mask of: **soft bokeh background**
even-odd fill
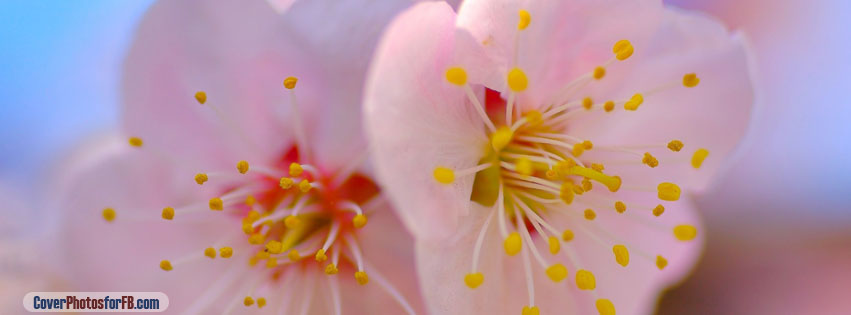
[[[747,33],[753,41],[761,107],[747,143],[737,162],[714,190],[699,199],[708,231],[707,251],[691,277],[661,298],[660,314],[715,314],[719,313],[782,314],[851,314],[851,267],[851,169],[851,92],[847,77],[851,70],[851,2],[844,0],[667,0],[670,5],[706,12]],[[122,59],[137,21],[152,0],[42,1],[0,0],[0,208],[0,280],[0,303],[6,306],[20,303],[20,297],[7,294],[12,286],[62,287],[61,277],[53,270],[38,270],[37,249],[29,244],[50,243],[53,226],[49,210],[37,196],[49,186],[52,167],[60,157],[88,137],[117,126],[119,73]]]

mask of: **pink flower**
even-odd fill
[[[710,18],[664,8],[659,1],[551,1],[467,0],[456,15],[447,4],[420,4],[399,15],[387,30],[375,56],[365,94],[366,121],[379,179],[417,240],[417,264],[427,305],[438,314],[503,313],[542,314],[649,313],[660,290],[683,277],[697,259],[703,237],[689,194],[705,189],[746,131],[753,99],[746,42]]]
[[[393,214],[364,164],[366,151],[360,127],[361,88],[367,64],[382,26],[405,3],[372,5],[358,0],[297,2],[281,16],[265,3],[257,1],[158,1],[144,18],[127,58],[124,79],[124,109],[120,140],[89,148],[78,158],[63,195],[67,221],[64,265],[80,291],[163,291],[170,297],[170,311],[191,313],[228,312],[249,306],[281,314],[334,314],[413,313],[419,306],[413,268],[412,240]],[[344,8],[365,9],[357,14]]]

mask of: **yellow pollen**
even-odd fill
[[[616,176],[610,176],[602,173],[593,169],[586,168],[581,166],[574,166],[570,168],[571,173],[585,177],[599,182],[607,186],[608,189],[613,192],[617,192],[622,184],[620,177]]]
[[[593,144],[590,140],[586,140],[582,142],[582,144],[585,150],[591,150],[593,148]]]
[[[657,186],[658,194],[658,198],[662,200],[669,201],[676,201],[680,199],[681,189],[675,184],[667,182],[663,182]]]
[[[163,219],[168,220],[172,220],[174,217],[174,213],[175,215],[174,209],[171,207],[165,207],[164,209],[163,207],[162,213],[161,215]]]
[[[549,251],[554,255],[559,253],[560,249],[560,243],[557,237],[551,235],[548,239]]]
[[[306,193],[310,191],[312,187],[310,182],[306,179],[303,179],[299,184],[299,188],[301,192]]]
[[[368,275],[363,271],[357,271],[354,276],[358,284],[362,285],[366,285],[369,281]]]
[[[255,257],[250,257],[249,260],[249,266],[253,267],[256,266],[259,261],[259,258]]]
[[[658,204],[652,211],[653,215],[657,217],[661,216],[664,213],[665,209],[661,204]]]
[[[566,267],[560,263],[556,263],[547,268],[545,272],[550,279],[555,282],[559,282],[565,279],[568,275],[568,271]]]
[[[518,174],[525,175],[527,176],[532,174],[533,172],[533,165],[530,159],[524,157],[518,159],[515,165]]]
[[[244,222],[253,222],[260,218],[262,216],[261,215],[258,211],[254,210],[250,210],[252,211],[249,211],[244,219]]]
[[[334,275],[338,273],[339,271],[335,264],[331,263],[327,265],[324,271],[327,275]]]
[[[265,240],[265,236],[262,234],[258,233],[254,233],[249,236],[249,243],[254,245],[258,245],[263,243]]]
[[[633,111],[637,110],[639,106],[643,103],[644,99],[643,100],[643,95],[639,93],[636,93],[631,97],[629,101],[627,101],[624,105],[624,109],[628,110]]]
[[[596,170],[594,171],[602,172],[604,169],[605,168],[603,164],[596,163],[592,163],[591,165],[591,169]]]
[[[510,127],[506,126],[502,126],[495,131],[491,136],[491,144],[494,150],[498,151],[502,150],[505,146],[509,144],[513,137],[513,132]]]
[[[605,75],[606,74],[606,70],[604,67],[600,66],[596,67],[593,73],[593,75],[594,79],[598,80],[602,79]]]
[[[301,257],[299,252],[295,249],[293,249],[287,254],[288,258],[292,261],[296,261],[300,259]]]
[[[247,195],[245,200],[245,204],[248,206],[253,206],[256,202],[256,198],[252,195]]]
[[[243,160],[242,160],[237,163],[237,170],[242,174],[246,174],[249,169],[249,165],[247,161]]]
[[[215,197],[209,200],[209,208],[212,210],[218,211],[222,211],[223,209],[223,202],[220,198],[216,197]]]
[[[302,174],[304,170],[302,166],[298,163],[291,163],[289,167],[289,175],[293,177],[297,177],[301,175]]]
[[[570,205],[573,201],[575,197],[575,193],[573,189],[572,188],[573,184],[566,182],[561,186],[560,193],[559,197],[565,204]]]
[[[689,241],[694,239],[697,235],[697,228],[692,225],[688,225],[682,224],[684,225],[678,225],[674,227],[673,231],[676,238],[681,241]]]
[[[528,80],[524,72],[520,69],[515,67],[509,71],[507,78],[507,82],[510,89],[514,92],[522,92],[527,88],[528,84]]]
[[[614,245],[613,248],[613,254],[614,252],[616,262],[622,266],[625,267],[628,265],[629,261],[629,253],[627,248],[623,245]]]
[[[554,180],[558,178],[558,172],[554,169],[548,169],[545,174],[548,179]]]
[[[518,232],[511,232],[508,236],[504,241],[504,248],[507,255],[512,256],[516,255],[521,251],[522,247],[522,242],[521,237]]]
[[[465,85],[467,81],[467,76],[466,72],[463,68],[459,67],[452,67],[447,70],[445,76],[447,81],[451,83],[456,85],[461,86]]]
[[[254,300],[250,296],[246,296],[243,302],[243,303],[246,307],[250,306],[254,304]]]
[[[581,182],[581,186],[584,191],[591,191],[593,187],[592,183],[591,182],[588,178],[584,178]]]
[[[204,173],[197,173],[194,178],[195,182],[199,185],[202,185],[209,180],[208,175]]]
[[[528,11],[522,9],[518,11],[519,20],[517,28],[519,30],[523,30],[527,28],[531,21],[531,16]]]
[[[599,315],[616,315],[615,307],[614,306],[612,302],[608,299],[598,299],[595,303],[595,305],[598,311]]]
[[[273,257],[269,258],[268,258],[266,262],[266,267],[272,269],[270,268],[274,268],[278,265],[277,258]]]
[[[455,178],[453,170],[445,167],[436,167],[433,172],[433,175],[436,181],[442,184],[449,184],[453,183]]]
[[[590,221],[590,220],[594,220],[596,218],[596,214],[593,210],[589,208],[584,211],[584,218]]]
[[[266,299],[262,297],[261,297],[256,300],[258,308],[263,308],[266,304]]]
[[[466,275],[465,274],[464,280],[465,284],[471,289],[474,289],[480,286],[483,282],[484,281],[484,277],[482,273],[478,272],[474,273],[470,273]]]
[[[259,259],[267,259],[272,255],[265,251],[263,251],[255,253],[257,254],[254,256]]]
[[[197,91],[194,96],[196,100],[199,104],[205,104],[207,97],[206,93],[203,91]]]
[[[286,177],[282,177],[280,180],[279,184],[282,189],[287,190],[291,188],[294,184],[294,180],[290,178]]]
[[[613,47],[613,52],[616,56],[617,59],[623,61],[630,57],[634,53],[634,48],[630,41],[626,40],[617,41]]]
[[[695,87],[699,84],[700,80],[695,73],[688,73],[690,74],[685,74],[683,77],[683,81],[682,81],[684,86],[690,88]]]
[[[543,121],[542,113],[540,111],[536,110],[531,110],[523,116],[527,118],[527,123],[531,126],[535,126],[541,124]]]
[[[647,165],[652,168],[656,168],[659,164],[658,160],[648,152],[645,152],[643,157],[642,159],[642,163]]]
[[[683,148],[684,144],[679,140],[672,140],[667,144],[667,148],[674,152],[678,152]]]
[[[584,270],[577,270],[575,277],[577,287],[582,290],[592,290],[596,288],[596,284],[595,277],[590,271]]]
[[[569,242],[573,240],[574,238],[574,234],[572,230],[567,229],[567,230],[564,231],[562,235],[562,240],[566,241],[564,242]]]
[[[324,250],[320,248],[316,253],[314,257],[317,262],[322,262],[326,260],[327,260],[328,257],[327,256],[325,250]]]
[[[288,229],[294,229],[300,225],[301,221],[297,216],[293,215],[290,215],[286,217],[284,221],[285,225]]]
[[[216,257],[216,251],[213,247],[209,247],[204,250],[204,255],[212,259]]]
[[[357,214],[352,220],[353,224],[355,228],[361,228],[367,224],[367,218],[365,215],[361,214]]]
[[[283,248],[282,243],[278,241],[273,240],[266,243],[265,248],[269,253],[274,254],[279,254],[281,253]]]
[[[219,253],[220,257],[224,258],[228,258],[232,257],[233,253],[233,249],[230,247],[222,247],[219,249]]]
[[[700,168],[703,162],[706,158],[710,152],[706,149],[702,148],[696,151],[693,155],[691,161],[691,165],[696,169]]]
[[[106,208],[102,210],[102,216],[107,222],[111,222],[115,219],[116,215],[116,213],[114,209],[110,208]]]
[[[173,269],[173,268],[169,260],[162,260],[159,265],[161,269],[165,271],[169,271]]]
[[[143,145],[143,141],[141,138],[135,137],[130,137],[128,140],[128,142],[131,146],[136,147],[140,147]]]
[[[583,108],[590,110],[593,106],[593,100],[589,97],[585,97],[582,102]]]
[[[667,266],[668,262],[663,256],[659,255],[657,255],[656,260],[656,265],[659,270],[662,270]]]
[[[247,235],[249,235],[253,232],[254,228],[251,223],[243,223],[242,228],[243,232]]]
[[[606,112],[610,112],[614,110],[615,106],[615,103],[612,101],[608,101],[606,102],[605,102],[603,107]]]
[[[297,83],[298,79],[299,78],[293,77],[292,76],[284,79],[283,84],[286,89],[290,89],[290,90],[294,89]]]
[[[523,307],[521,315],[540,315],[540,311],[538,307],[536,306],[525,306]]]
[[[576,157],[580,157],[583,154],[585,150],[585,146],[581,143],[577,143],[573,145],[571,154]]]
[[[626,210],[626,205],[621,201],[616,201],[615,204],[615,210],[619,213],[624,213]]]

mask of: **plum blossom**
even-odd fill
[[[405,3],[370,3],[358,0],[296,2],[280,14],[263,1],[158,1],[144,17],[125,63],[121,132],[97,145],[87,146],[69,164],[73,165],[61,194],[66,224],[63,248],[71,280],[82,291],[163,291],[170,297],[169,311],[191,313],[221,312],[295,314],[332,314],[415,313],[420,307],[413,267],[413,241],[396,218],[371,175],[361,128],[361,92],[368,61],[383,26]],[[335,23],[319,23],[318,17],[333,18]],[[366,10],[356,15],[346,7]],[[341,8],[333,15],[326,8]]]
[[[419,4],[402,13],[389,25],[373,59],[365,94],[365,120],[379,180],[417,241],[417,266],[426,303],[432,312],[442,314],[504,313],[539,314],[649,314],[660,291],[684,276],[697,259],[704,236],[691,197],[707,188],[744,135],[751,116],[753,97],[746,40],[709,17],[665,7],[657,0],[603,1],[578,0],[560,1],[465,0],[456,14],[448,5],[436,3]]]

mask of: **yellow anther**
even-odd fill
[[[296,261],[300,259],[301,257],[299,252],[295,249],[292,249],[287,255],[288,258],[292,261]]]
[[[249,170],[249,165],[247,161],[243,160],[242,160],[237,163],[237,171],[238,169],[239,173],[244,174]]]
[[[506,126],[502,126],[495,131],[491,136],[491,145],[495,151],[499,151],[503,149],[507,145],[510,143],[513,137],[513,132],[510,127]]]
[[[267,303],[265,298],[261,297],[256,300],[258,308],[263,308],[266,304]]]
[[[540,315],[540,311],[538,307],[536,306],[524,306],[522,310],[521,315]]]
[[[261,215],[258,211],[254,210],[250,210],[243,219],[243,223],[252,223],[261,217]]]
[[[595,276],[590,271],[584,270],[577,270],[575,277],[577,287],[582,290],[592,290],[596,288],[596,283]]]
[[[589,97],[587,97],[583,99],[582,104],[583,108],[590,110],[593,106],[593,100]]]
[[[529,176],[527,175],[532,175],[533,171],[534,171],[532,162],[529,158],[521,157],[523,158],[519,158],[515,164],[515,167],[518,174]]]
[[[584,211],[584,218],[590,221],[590,220],[594,220],[596,218],[596,214],[593,210],[589,208]]]
[[[248,206],[253,206],[256,202],[256,198],[252,195],[247,195],[245,200],[245,204]]]
[[[617,41],[613,47],[613,52],[616,56],[617,59],[623,61],[630,57],[634,53],[634,48],[630,41],[626,40]]]
[[[584,191],[591,191],[593,187],[593,185],[589,179],[587,178],[583,178],[583,179],[581,182],[581,186]]]
[[[593,143],[589,140],[585,140],[580,144],[582,144],[585,150],[589,150],[593,149]]]
[[[658,160],[648,152],[645,152],[642,159],[642,163],[647,165],[652,168],[656,168],[659,164]]]
[[[602,173],[598,171],[580,166],[573,166],[570,170],[573,174],[582,176],[599,182],[605,185],[610,191],[614,192],[618,191],[622,183],[620,177],[616,176],[610,176]]]
[[[304,179],[300,182],[299,183],[299,189],[302,193],[306,193],[310,191],[312,187],[311,183],[306,179]]]
[[[554,255],[559,253],[560,249],[560,243],[557,237],[553,236],[549,236],[548,239],[549,251]]]
[[[283,84],[286,89],[290,89],[290,90],[294,89],[297,83],[298,79],[299,78],[293,77],[292,76],[284,79]]]
[[[282,177],[280,180],[279,184],[282,189],[287,190],[294,186],[294,180],[290,178],[286,177]]]
[[[525,10],[522,9],[518,11],[518,13],[519,19],[517,29],[519,30],[523,30],[527,28],[531,21],[531,16],[529,12]]]
[[[568,271],[566,267],[560,263],[556,263],[547,268],[545,272],[550,279],[555,282],[559,282],[565,279],[568,275]]]
[[[683,142],[682,142],[679,140],[672,140],[667,144],[667,148],[674,152],[679,152],[684,146]]]
[[[522,242],[521,237],[518,232],[511,232],[508,236],[504,241],[504,249],[507,255],[512,256],[516,255],[521,251],[522,247]]]
[[[663,270],[668,264],[668,263],[667,259],[660,255],[657,255],[656,260],[656,265],[659,270]]]
[[[209,247],[204,250],[204,255],[212,259],[216,257],[216,251],[213,247]]]
[[[455,178],[453,170],[445,167],[436,167],[433,172],[433,175],[436,181],[442,184],[449,184],[453,183]]]
[[[366,285],[369,281],[368,275],[363,271],[357,271],[354,276],[358,284],[362,285]]]
[[[255,257],[250,257],[249,260],[249,266],[253,267],[256,266],[259,261],[259,258]]]
[[[131,146],[136,147],[140,147],[143,145],[143,141],[141,138],[135,137],[130,137],[128,140],[128,142]]]
[[[267,251],[272,254],[279,254],[283,251],[283,246],[281,242],[274,240],[273,240],[266,243],[265,246],[266,251]]]
[[[325,250],[320,248],[316,253],[314,257],[317,262],[322,262],[326,260],[327,260],[328,257],[327,256]]]
[[[603,107],[606,112],[610,112],[614,110],[615,106],[615,103],[612,101],[608,101],[606,102],[605,102]]]
[[[572,183],[569,183],[573,191],[576,195],[581,195],[585,192],[583,188],[579,185],[576,185]]]
[[[602,79],[605,75],[606,74],[606,70],[604,67],[600,66],[599,66],[595,68],[593,74],[594,79],[598,80]]]
[[[222,211],[223,209],[223,202],[220,198],[216,197],[209,199],[209,207],[211,210],[218,211]]]
[[[526,118],[527,122],[530,126],[535,126],[541,124],[543,121],[542,113],[540,111],[536,110],[530,110],[523,116]]]
[[[558,177],[558,172],[554,169],[548,169],[545,173],[546,178],[553,180],[557,179]]]
[[[206,93],[203,91],[197,91],[194,96],[196,100],[199,104],[205,104],[207,97]]]
[[[259,251],[261,252],[257,252],[255,256],[256,257],[259,259],[267,259],[272,256],[271,255],[271,254],[265,251]]]
[[[709,153],[710,152],[706,149],[702,148],[696,151],[693,155],[691,161],[691,165],[696,169],[700,168],[702,164],[707,157]]]
[[[356,214],[352,220],[353,224],[355,228],[361,228],[367,224],[367,218],[365,215],[361,214]]]
[[[528,84],[528,80],[525,73],[520,69],[515,67],[509,71],[507,78],[507,82],[510,89],[514,92],[522,92],[527,88]]]
[[[613,254],[614,252],[616,262],[622,266],[625,267],[628,265],[629,261],[629,253],[627,248],[623,245],[614,245],[613,248]]]
[[[266,263],[266,267],[271,269],[277,267],[278,264],[277,259],[278,258],[272,257],[271,257],[267,259]]]
[[[652,211],[653,215],[657,217],[661,216],[664,213],[665,209],[661,204],[658,204]]]
[[[682,81],[684,86],[690,88],[695,87],[699,84],[700,80],[695,73],[688,73],[690,74],[685,74],[683,77],[683,81]]]
[[[246,296],[244,299],[243,303],[246,307],[250,306],[254,304],[254,300],[250,296]]]
[[[626,210],[626,204],[621,201],[616,201],[614,205],[615,206],[615,210],[619,213],[624,213]]]
[[[581,143],[577,143],[573,145],[572,150],[571,152],[573,156],[578,157],[579,157],[583,154],[585,150],[585,146]]]
[[[681,190],[676,184],[671,183],[667,182],[663,182],[657,186],[658,194],[658,198],[662,200],[669,201],[676,201],[680,198]]]
[[[566,241],[564,242],[569,242],[573,240],[575,235],[574,236],[574,232],[571,230],[568,229],[564,231],[562,235],[562,240]]]
[[[469,273],[464,277],[464,281],[467,286],[472,289],[474,289],[480,286],[483,282],[484,281],[484,277],[482,273],[478,272],[474,273]]]
[[[565,204],[570,205],[573,201],[575,197],[575,193],[572,187],[574,185],[568,182],[565,182],[561,187],[559,196],[560,198]]]
[[[102,210],[102,216],[107,222],[111,222],[115,220],[116,214],[115,210],[111,208],[106,208]]]
[[[165,271],[169,271],[173,269],[173,268],[170,261],[168,260],[162,260],[159,265],[161,269]]]
[[[258,245],[263,243],[265,240],[265,236],[262,234],[258,233],[254,233],[249,236],[249,243],[254,245]]]
[[[219,253],[220,257],[224,258],[228,258],[232,257],[233,253],[233,249],[230,247],[229,247],[225,246],[227,247],[222,247],[219,249]]]
[[[175,214],[174,208],[170,207],[164,207],[162,211],[161,217],[166,220],[171,220],[174,218],[174,214]]]
[[[324,271],[327,275],[334,275],[338,273],[339,271],[335,264],[331,263],[329,263],[326,267]]]
[[[594,171],[602,172],[605,168],[603,164],[596,163],[592,163],[591,165],[591,169],[596,170]]]
[[[289,166],[289,175],[293,177],[296,177],[301,176],[304,170],[301,164],[297,163],[291,163]]]
[[[694,239],[697,235],[697,228],[692,225],[681,224],[683,225],[678,225],[674,227],[673,231],[676,238],[681,241],[689,241]]]
[[[451,83],[456,85],[461,86],[465,85],[467,81],[467,76],[466,72],[463,68],[459,67],[452,67],[447,70],[445,76],[447,81]]]
[[[595,303],[595,305],[598,311],[599,315],[616,315],[615,307],[614,306],[612,302],[608,299],[598,299]]]
[[[288,229],[294,229],[300,225],[301,221],[297,216],[293,215],[290,215],[286,217],[284,221],[285,225]]]
[[[624,109],[628,110],[633,111],[637,110],[640,105],[643,104],[644,98],[643,100],[643,95],[639,93],[635,93],[630,99],[630,100],[625,103],[624,108]]]
[[[202,185],[209,180],[208,175],[204,173],[197,173],[194,178],[195,182],[199,185]]]

